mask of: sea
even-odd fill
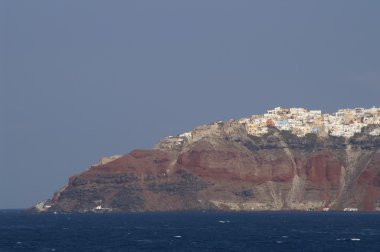
[[[175,251],[324,251],[380,251],[380,213],[350,212],[235,212],[186,212],[152,213],[55,214],[32,214],[19,210],[0,210],[0,251]]]

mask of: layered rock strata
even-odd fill
[[[364,128],[361,133],[349,138],[308,134],[303,137],[298,137],[287,131],[282,131],[270,126],[268,133],[259,137],[249,135],[243,125],[236,121],[231,120],[225,123],[219,122],[202,126],[180,136],[164,138],[152,150],[135,150],[124,156],[116,156],[91,167],[86,171],[69,179],[68,185],[55,193],[51,199],[34,210],[55,212],[120,211],[134,212],[153,211],[213,210],[234,211],[291,210],[341,210],[349,208],[367,211],[380,210],[380,136],[369,135],[375,127]]]

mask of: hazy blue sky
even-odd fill
[[[51,196],[53,192],[65,184],[69,176],[79,173],[103,156],[128,152],[135,148],[151,148],[161,137],[181,133],[201,124],[260,113],[275,106],[317,108],[330,112],[342,107],[365,107],[380,106],[380,1],[332,1],[288,1],[204,1],[141,1],[78,1],[0,0],[0,208],[13,208],[28,207]]]

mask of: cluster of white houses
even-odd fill
[[[287,130],[298,136],[303,136],[309,133],[315,133],[321,135],[328,135],[350,137],[356,133],[360,133],[362,128],[366,126],[375,124],[380,125],[380,108],[375,107],[367,109],[363,108],[347,109],[341,109],[333,114],[322,114],[321,110],[309,110],[302,108],[285,108],[277,107],[262,115],[253,115],[248,118],[243,118],[238,121],[243,124],[244,124],[248,133],[252,135],[260,136],[268,132],[268,126],[276,127],[281,130]],[[380,130],[377,129],[369,133],[373,135],[380,135]]]

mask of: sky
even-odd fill
[[[72,0],[58,1],[0,0],[0,208],[25,208],[51,197],[54,192],[67,183],[69,176],[81,173],[104,156],[127,153],[136,148],[150,148],[163,137],[182,133],[203,124],[220,120],[237,119],[254,114],[260,114],[274,107],[302,107],[330,112],[343,108],[380,106],[380,1],[320,0],[208,1],[152,0],[122,1]]]

